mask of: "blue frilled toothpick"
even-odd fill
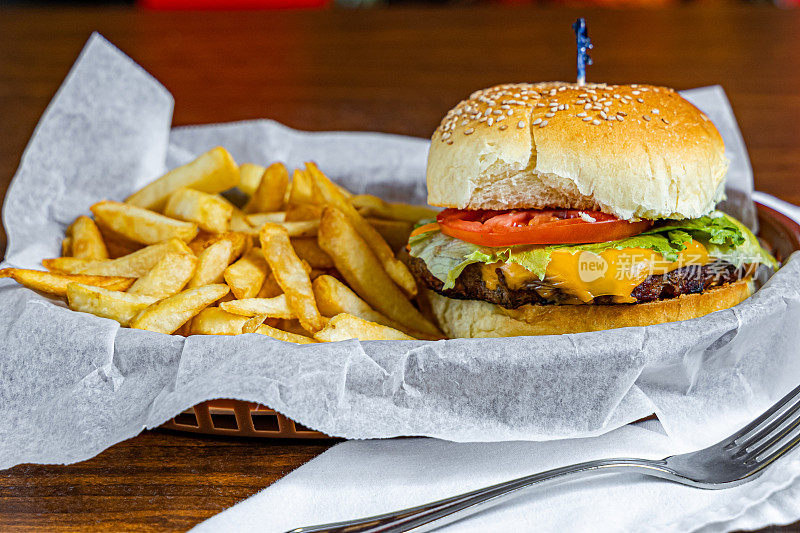
[[[579,18],[572,26],[575,32],[577,49],[577,81],[579,85],[584,85],[586,78],[586,66],[592,64],[592,60],[589,56],[588,51],[593,48],[590,38],[588,36],[586,22],[584,18]]]

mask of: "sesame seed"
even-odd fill
[[[588,103],[586,105],[585,103],[584,109],[587,110],[591,109],[592,107],[592,105]]]
[[[669,124],[669,121],[666,119],[662,119],[664,118],[660,119],[666,124]]]
[[[484,115],[487,116],[491,114],[492,110],[492,108],[490,107],[485,110]]]
[[[620,115],[617,115],[616,118],[616,120],[620,121],[624,121],[624,117]]]
[[[654,109],[651,110],[651,113],[654,114],[659,114],[659,110],[654,108]]]
[[[469,135],[473,133],[474,132],[474,128],[470,128],[464,131],[464,133],[465,135]]]
[[[500,131],[507,129],[507,125],[501,125],[500,127],[499,125],[499,130],[502,130]]]
[[[652,119],[647,115],[643,115],[643,118],[644,120],[649,122]]]
[[[613,98],[618,99],[621,97],[619,94],[613,94]]]
[[[452,133],[447,132],[442,135],[442,139],[446,140],[446,139],[450,138],[451,134]]]
[[[493,117],[489,117],[487,121],[487,125],[490,126],[492,126],[494,122],[494,118]]]
[[[641,92],[637,90],[633,90],[631,94],[635,95],[639,95],[640,93]]]
[[[517,125],[518,129],[519,127],[520,129],[525,127],[525,123],[524,120],[520,120]]]
[[[556,115],[555,114],[554,112],[549,112],[545,114],[545,117],[550,118]]]
[[[618,115],[627,116],[627,113],[626,113],[622,111],[617,111],[617,113]]]
[[[585,123],[586,122],[592,121],[592,118],[590,117],[585,117],[582,119]]]
[[[503,113],[503,111],[499,110],[494,110],[493,113],[495,115],[502,115]]]
[[[585,103],[585,100],[584,99],[580,99],[575,102],[576,104],[580,104],[581,105]]]
[[[514,110],[510,109],[507,112],[508,117],[513,115],[513,111]]]
[[[600,124],[600,120],[596,119],[595,119],[591,121],[593,125],[598,125]]]
[[[578,117],[585,117],[587,115],[586,112],[581,112],[576,115]]]
[[[541,128],[545,127],[548,123],[548,121],[544,121],[538,126]]]
[[[608,118],[608,115],[603,111],[601,111],[600,114],[601,118],[606,119]]]
[[[637,98],[637,102],[642,103],[645,101],[641,98]]]
[[[534,126],[535,125],[537,125],[542,122],[542,119],[540,118],[538,118],[533,121]]]

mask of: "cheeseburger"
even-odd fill
[[[427,166],[428,202],[444,208],[435,221],[420,224],[409,239],[410,264],[433,313],[449,337],[480,337],[572,333],[691,319],[738,304],[753,292],[753,279],[760,266],[776,269],[777,263],[743,224],[714,207],[723,198],[727,165],[722,138],[708,117],[670,88],[641,85],[544,83],[502,85],[478,91],[449,111],[433,135]]]

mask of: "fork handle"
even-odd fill
[[[342,522],[293,529],[286,533],[399,533],[413,530],[417,533],[430,530],[426,525],[437,528],[486,508],[488,503],[497,503],[519,490],[534,486],[603,473],[630,471],[663,478],[672,478],[675,474],[663,460],[655,461],[639,459],[619,458],[590,461],[554,469],[487,487],[415,507],[379,515]]]

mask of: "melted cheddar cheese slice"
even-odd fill
[[[643,248],[607,249],[599,253],[584,251],[572,253],[565,251],[554,251],[551,255],[541,287],[538,291],[543,297],[547,297],[554,287],[575,298],[575,303],[587,303],[600,296],[612,296],[615,303],[633,303],[637,300],[631,296],[632,291],[650,275],[662,275],[679,268],[690,265],[703,265],[709,262],[708,250],[700,243],[692,239],[674,262],[666,261],[659,252]],[[483,279],[488,289],[494,290],[499,282],[498,269],[502,272],[507,285],[512,290],[519,289],[530,283],[539,281],[536,275],[516,263],[494,263],[483,265],[482,270]]]

